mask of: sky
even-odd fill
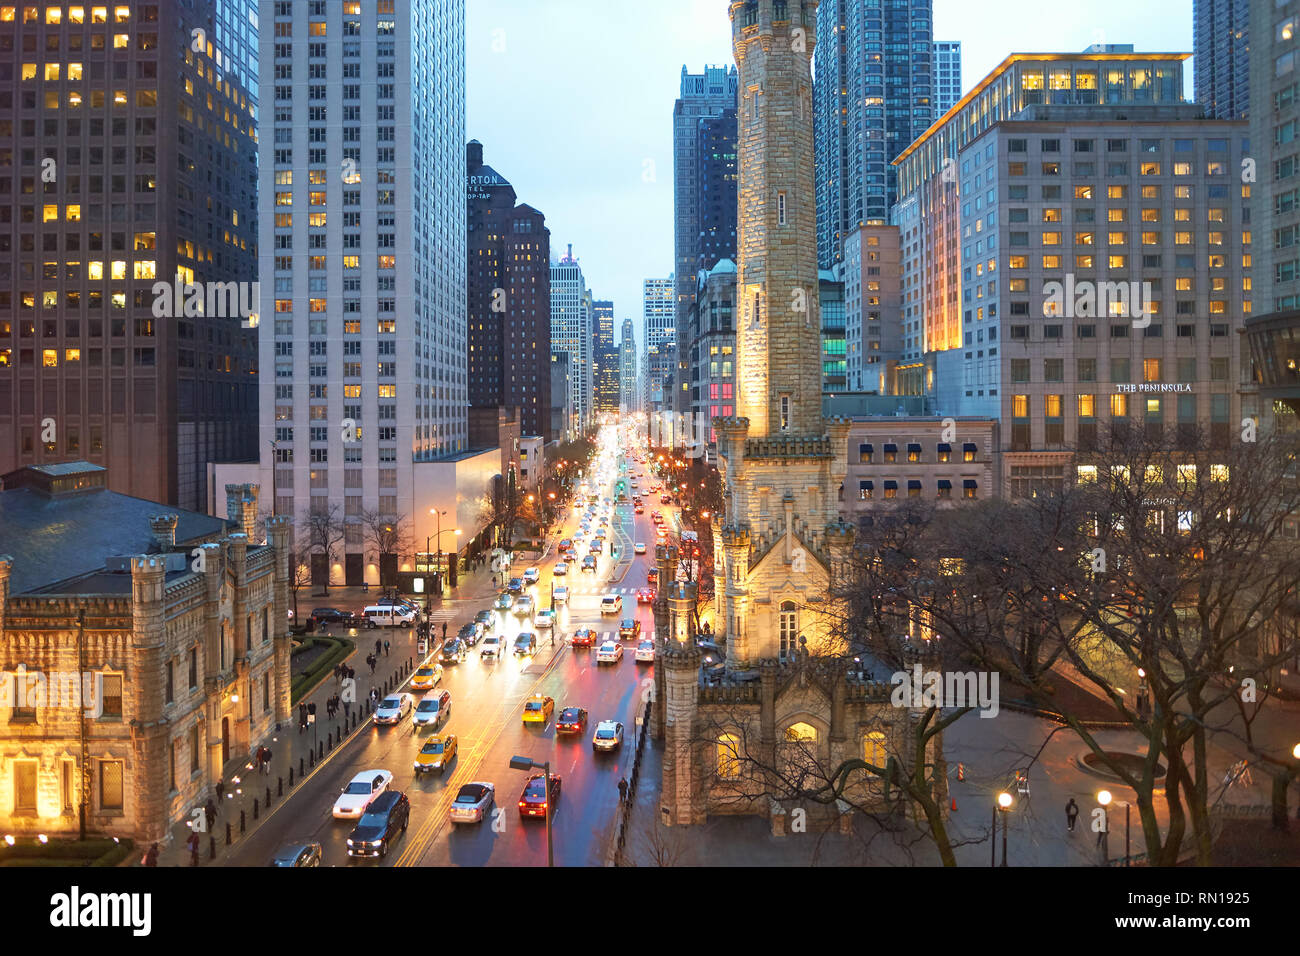
[[[484,143],[484,161],[513,184],[519,199],[546,214],[553,256],[562,255],[570,242],[595,298],[614,300],[617,336],[624,318],[634,318],[638,352],[643,349],[642,280],[671,274],[673,267],[672,116],[683,64],[697,74],[705,64],[733,63],[726,0],[467,0],[467,135]],[[1079,51],[1093,43],[1134,43],[1136,51],[1192,52],[1192,0],[1089,0],[1073,3],[1009,0],[934,0],[934,39],[963,41],[963,93],[1012,52]],[[1186,96],[1191,97],[1191,60],[1186,64]]]

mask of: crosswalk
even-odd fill
[[[571,597],[578,596],[594,596],[617,595],[622,596],[635,595],[640,587],[596,587],[582,588],[570,587],[568,593]]]

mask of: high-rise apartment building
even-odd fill
[[[553,352],[562,352],[569,355],[568,376],[572,408],[579,430],[587,428],[592,419],[591,371],[594,344],[590,329],[590,317],[588,305],[590,298],[579,262],[573,256],[571,243],[565,255],[550,265],[551,287],[551,348]]]
[[[623,321],[619,346],[620,356],[620,375],[619,379],[620,409],[623,414],[632,414],[640,411],[639,396],[637,385],[637,357],[634,326],[633,320],[629,318]]]
[[[551,441],[550,243],[544,215],[529,205],[516,204],[516,193],[508,181],[483,161],[483,146],[472,140],[467,146],[468,206],[468,389],[471,408],[520,408],[522,434],[541,435]]]
[[[1204,119],[1201,109],[1181,99],[1183,54],[1094,53],[1011,56],[963,98],[956,112],[921,138],[899,159],[905,280],[906,302],[924,344],[921,369],[940,415],[983,416],[1001,421],[1003,485],[1013,497],[1088,475],[1086,456],[1110,435],[1140,430],[1148,435],[1205,436],[1215,446],[1226,445],[1240,416],[1238,327],[1251,311],[1252,235],[1239,174],[1247,152],[1245,123]]]
[[[841,258],[844,241],[853,230],[869,222],[885,222],[899,193],[895,169],[890,163],[942,113],[935,108],[934,57],[931,0],[893,0],[885,5],[862,0],[822,0],[817,9],[816,79],[813,106],[816,146],[816,192],[819,260],[822,268],[831,268]]]
[[[261,449],[273,458],[277,513],[340,516],[348,583],[359,583],[365,548],[363,514],[411,518],[415,534],[426,534],[427,508],[418,508],[413,463],[438,461],[467,451],[465,107],[464,3],[459,0],[384,0],[341,2],[276,0],[262,3],[261,44],[263,107],[259,250],[261,259]]]
[[[962,83],[961,70],[961,41],[939,41],[933,42],[934,56],[934,94],[933,115],[937,120],[961,98]]]
[[[85,459],[106,468],[112,491],[203,511],[208,460],[255,457],[257,296],[258,20],[255,0],[217,0],[200,5],[123,0],[110,5],[0,5],[0,65],[6,74],[0,148],[0,189],[9,195],[0,211],[0,475],[27,465]]]
[[[1194,97],[1196,102],[1204,107],[1207,115],[1217,119],[1245,119],[1250,103],[1250,0],[1193,0],[1193,41]],[[1272,8],[1275,13],[1281,7],[1274,2]],[[1268,36],[1259,38],[1268,46]]]
[[[872,392],[883,395],[893,393],[895,386],[894,374],[901,352],[901,307],[899,230],[896,226],[868,225],[855,230],[845,242],[843,260],[836,269],[844,284],[846,390],[852,392]]]
[[[1251,62],[1249,128],[1253,154],[1251,198],[1256,309],[1246,325],[1253,366],[1253,378],[1266,405],[1261,411],[1291,417],[1300,414],[1300,146],[1296,133],[1300,128],[1300,56],[1296,41],[1300,31],[1300,0],[1254,0],[1251,5]]]
[[[673,120],[675,288],[675,355],[687,356],[690,344],[679,336],[685,327],[684,316],[695,291],[697,271],[711,269],[719,259],[735,257],[736,199],[736,132],[737,72],[735,66],[706,66],[701,74],[691,74],[682,66],[680,92],[674,106]],[[689,396],[677,388],[677,399],[689,404]],[[674,378],[682,382],[686,378],[676,369]],[[685,411],[685,404],[679,404],[677,411]]]

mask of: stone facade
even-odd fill
[[[76,833],[83,782],[87,789],[86,823],[91,831],[148,842],[165,838],[170,825],[188,817],[208,798],[228,761],[245,759],[250,749],[290,717],[290,641],[287,628],[290,518],[267,518],[268,546],[254,546],[242,531],[175,548],[176,515],[150,519],[156,535],[172,534],[172,550],[132,557],[123,571],[110,559],[107,569],[25,594],[10,595],[11,558],[0,556],[0,662],[7,696],[0,703],[0,830],[11,833]],[[255,489],[231,489],[231,520],[244,520],[246,500],[257,506]],[[81,697],[53,693],[57,676],[89,690]],[[33,698],[37,673],[48,679],[49,694]]]

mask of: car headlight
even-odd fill
[[[355,845],[353,840],[349,838],[347,841],[347,846],[352,847]]]

